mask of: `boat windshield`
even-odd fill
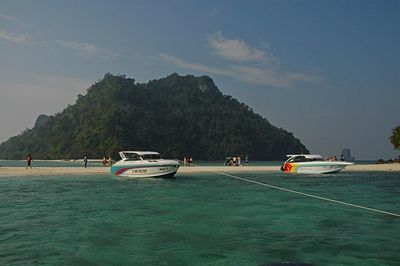
[[[161,159],[161,158],[160,154],[143,154],[142,157],[143,160],[150,160]]]
[[[140,155],[136,153],[125,153],[124,156],[126,157],[126,161],[140,161],[141,159]]]
[[[305,162],[320,161],[324,161],[324,159],[319,157],[313,157],[309,158],[305,156],[295,156],[291,158],[288,161],[289,163],[294,162]]]

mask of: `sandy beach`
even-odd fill
[[[24,167],[0,167],[0,176],[4,177],[7,176],[52,175],[78,175],[101,174],[110,174],[110,167],[91,167],[87,168],[73,167],[35,167],[31,169],[27,169]],[[213,166],[196,166],[192,167],[179,167],[178,174],[215,172],[224,172],[228,173],[237,172],[280,172],[280,166],[247,166],[235,167]],[[400,163],[394,163],[392,164],[358,164],[346,167],[346,169],[342,172],[349,172],[356,171],[360,172],[365,171],[396,171],[400,172]]]

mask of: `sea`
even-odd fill
[[[216,173],[196,173],[190,174],[178,172],[175,179],[118,179],[110,175],[21,176],[4,176],[0,178],[0,265],[287,265],[385,265],[400,265],[400,217],[338,203],[343,202],[400,215],[400,172],[345,172],[329,175],[289,175],[277,172],[229,173],[229,176]],[[43,162],[43,166],[64,166],[59,163]],[[0,161],[0,165],[11,164],[17,166],[20,162]],[[317,196],[322,198],[309,197],[304,194]],[[290,191],[305,193],[298,194]]]

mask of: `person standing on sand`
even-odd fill
[[[27,161],[27,165],[26,169],[28,169],[28,166],[31,170],[32,168],[32,162],[33,158],[32,158],[31,154],[29,154],[26,159]]]
[[[108,157],[107,162],[107,163],[110,167],[111,165],[112,167],[113,161],[111,157]]]
[[[87,168],[88,158],[86,154],[84,157],[84,167]]]
[[[28,169],[28,166],[31,170],[32,168],[32,159],[33,161],[31,154],[29,154],[26,159],[27,161],[27,165],[26,169]]]

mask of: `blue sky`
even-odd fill
[[[6,1],[0,1],[0,142],[31,127],[39,114],[55,114],[74,102],[77,94],[82,93],[106,73],[124,74],[141,82],[161,78],[173,73],[211,76],[220,90],[247,104],[277,127],[282,127],[293,133],[313,152],[325,155],[339,155],[343,148],[350,148],[358,159],[393,158],[399,154],[388,141],[392,129],[400,124],[400,25],[400,1],[183,1]]]

